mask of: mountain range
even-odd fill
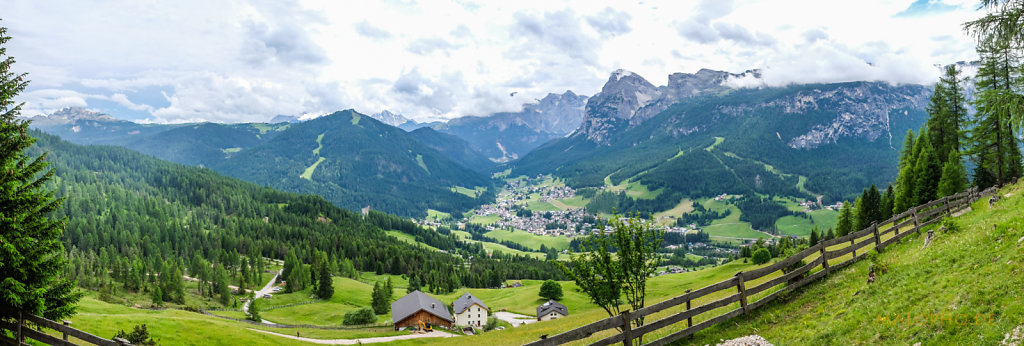
[[[76,108],[65,109],[45,117],[34,117],[33,126],[76,143],[117,145],[176,162],[207,167],[227,175],[289,191],[320,194],[339,206],[353,209],[367,206],[403,216],[422,217],[428,208],[458,214],[495,197],[489,173],[510,169],[513,175],[554,174],[578,189],[639,184],[653,193],[642,198],[615,197],[618,210],[657,211],[670,209],[684,199],[725,193],[794,196],[834,201],[854,198],[860,187],[892,181],[896,173],[896,157],[906,130],[920,128],[931,89],[918,85],[892,85],[876,81],[770,87],[761,82],[758,70],[738,74],[704,69],[693,73],[669,74],[667,85],[656,86],[637,74],[623,70],[613,71],[599,93],[589,97],[566,91],[524,105],[521,111],[457,118],[444,123],[419,123],[386,110],[369,116],[350,110],[301,121],[297,117],[277,116],[274,123],[216,124],[139,124]],[[472,194],[458,193],[471,190],[488,192]]]

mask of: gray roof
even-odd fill
[[[446,306],[440,301],[417,290],[397,300],[391,304],[392,317],[393,323],[397,323],[421,310],[423,310],[450,322],[454,322]]]
[[[465,293],[465,294],[458,298],[453,304],[453,308],[455,315],[463,312],[475,303],[480,305],[485,309],[489,310],[486,304],[485,304],[477,297],[473,296],[469,293]]]
[[[536,308],[538,318],[544,316],[553,311],[555,311],[567,317],[569,314],[567,307],[560,303],[552,299]]]

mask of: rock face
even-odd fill
[[[49,115],[41,115],[30,118],[35,126],[50,126],[73,123],[79,120],[106,121],[113,121],[117,120],[109,115],[96,112],[80,107],[69,107],[57,111]]]
[[[788,141],[788,147],[796,149],[812,149],[824,144],[835,143],[844,137],[858,137],[873,141],[885,136],[888,141],[892,138],[890,116],[900,109],[925,109],[931,90],[917,86],[893,86],[882,83],[859,82],[844,83],[843,87],[824,90],[815,88],[765,101],[718,107],[722,112],[736,114],[754,109],[781,108],[792,114],[835,114],[828,120],[815,125],[802,135],[791,138],[779,138]],[[694,73],[673,73],[668,78],[668,85],[656,87],[635,73],[622,70],[614,71],[600,93],[588,100],[581,127],[574,134],[600,145],[608,145],[614,141],[615,134],[625,129],[639,125],[666,110],[674,104],[696,96],[726,94],[745,87],[764,88],[759,70],[749,70],[740,74],[704,69]],[[692,133],[698,129],[688,129],[684,134]]]
[[[453,119],[445,123],[433,125],[436,130],[455,135],[467,141],[473,149],[479,151],[495,162],[506,162],[517,158],[553,139],[564,137],[580,126],[583,116],[583,109],[588,97],[569,91],[559,94],[549,94],[535,103],[523,104],[523,111],[498,113],[487,116],[470,116]]]
[[[816,125],[806,133],[789,140],[787,146],[796,149],[812,149],[822,145],[835,143],[844,137],[860,137],[872,142],[882,137],[891,143],[894,135],[890,128],[890,116],[906,115],[906,111],[896,111],[900,109],[925,109],[931,93],[929,89],[918,88],[915,93],[912,89],[887,87],[882,85],[862,83],[858,85],[823,92],[820,88],[800,93],[792,97],[774,101],[780,106],[785,107],[787,111],[796,114],[809,112],[826,111],[837,114],[831,121]]]
[[[383,123],[393,126],[397,127],[406,123],[410,122],[411,120],[399,114],[393,113],[387,110],[384,110],[378,113],[372,114],[369,116]]]

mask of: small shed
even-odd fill
[[[555,300],[552,299],[536,308],[538,321],[546,321],[566,317],[569,315],[567,307]]]
[[[420,321],[438,326],[451,327],[454,321],[445,304],[440,301],[417,290],[397,300],[391,304],[392,318],[394,326],[396,330],[411,326],[416,327]]]
[[[455,324],[462,326],[468,326],[481,327],[487,323],[489,308],[479,298],[474,296],[469,293],[466,293],[452,303],[455,316]]]

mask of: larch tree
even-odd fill
[[[6,54],[6,45],[10,38],[5,27],[0,27],[0,319],[16,318],[19,313],[39,315],[56,320],[72,315],[82,293],[75,291],[75,283],[65,277],[65,252],[61,240],[66,221],[51,216],[65,199],[55,197],[55,192],[45,185],[54,177],[54,171],[48,168],[45,153],[34,158],[24,153],[36,141],[28,133],[29,121],[18,118],[22,105],[13,100],[28,84],[25,73],[18,74],[12,70],[15,59]]]

